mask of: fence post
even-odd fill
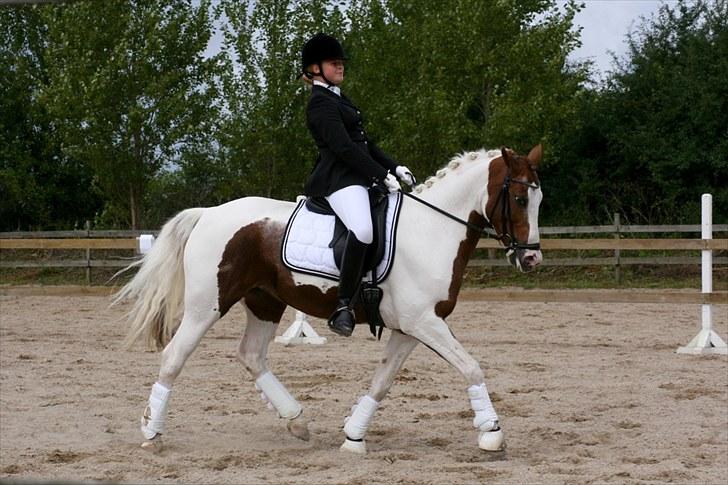
[[[698,354],[719,354],[728,355],[728,347],[712,327],[712,304],[702,303],[701,330],[686,346],[678,348],[677,353]],[[701,200],[702,213],[701,217],[702,227],[701,236],[703,240],[712,239],[712,194],[703,194]],[[712,294],[712,250],[702,250],[702,294]]]
[[[87,286],[91,286],[91,249],[87,247],[86,252],[86,268],[85,273]],[[86,235],[87,239],[90,239],[90,221],[86,220],[85,225]]]
[[[615,280],[617,285],[621,285],[621,254],[619,249],[614,249],[615,267]],[[615,230],[614,239],[620,239],[621,224],[620,217],[620,213],[614,213],[614,222]]]

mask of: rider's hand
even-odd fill
[[[386,186],[390,193],[393,193],[401,190],[400,184],[396,177],[389,172],[383,182],[385,186]]]
[[[412,187],[416,184],[416,180],[414,176],[410,170],[405,166],[398,166],[395,172],[399,179],[407,186]]]

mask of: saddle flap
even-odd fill
[[[326,200],[321,198],[309,198],[299,202],[288,221],[281,247],[281,257],[284,265],[293,271],[338,281],[340,263],[345,241],[345,235],[349,232],[335,215]],[[376,278],[378,282],[385,280],[392,266],[396,239],[396,231],[402,200],[402,194],[371,193],[369,198],[374,206],[372,215],[374,235],[374,241],[370,246],[365,257],[365,267],[367,272],[376,268]]]

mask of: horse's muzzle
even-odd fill
[[[517,250],[510,251],[507,256],[511,264],[517,268],[522,272],[529,272],[531,271],[542,262],[542,255],[540,250],[536,250],[516,249]]]

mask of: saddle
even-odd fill
[[[281,255],[284,265],[293,271],[338,281],[348,229],[336,215],[326,199],[321,197],[300,200],[288,222],[282,244]],[[373,228],[373,241],[366,250],[364,262],[364,279],[358,296],[363,306],[373,334],[380,338],[384,324],[378,308],[384,293],[377,285],[386,279],[392,266],[396,241],[396,231],[402,199],[402,193],[390,194],[385,189],[375,186],[369,190],[369,194]]]
[[[386,192],[378,186],[374,186],[369,191],[369,197],[373,228],[373,240],[366,250],[364,264],[364,272],[374,271],[383,258],[385,249],[385,238],[387,222],[387,213],[389,206],[388,192]],[[341,269],[341,262],[346,242],[348,230],[342,221],[335,213],[325,197],[310,197],[305,201],[306,208],[311,212],[335,217],[334,233],[328,247],[333,249],[334,260],[337,268]]]

